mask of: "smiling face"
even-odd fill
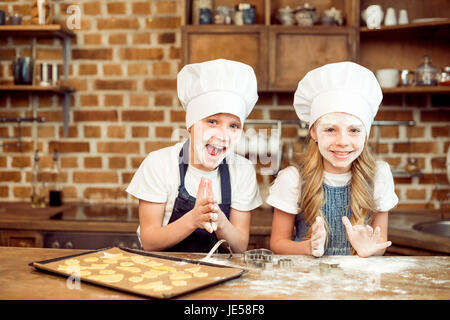
[[[365,144],[366,132],[364,125],[358,118],[352,115],[344,113],[330,113],[324,115],[317,120],[311,130],[311,135],[313,139],[317,141],[319,150],[324,158],[324,170],[331,173],[344,173],[349,171],[352,163],[362,152]]]
[[[227,113],[219,113],[198,121],[189,128],[190,138],[190,163],[196,168],[203,171],[210,171],[215,169],[225,157],[229,151],[233,149],[233,145],[239,138],[242,132],[240,120],[238,117]]]

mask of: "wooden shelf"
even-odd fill
[[[416,93],[417,94],[426,94],[430,93],[437,94],[449,94],[450,92],[450,86],[411,86],[407,87],[385,88],[382,89],[383,93],[388,94],[400,94],[405,93],[412,94]]]
[[[341,34],[351,32],[355,29],[347,26],[326,26],[322,25],[310,26],[286,26],[279,24],[268,25],[270,26],[260,24],[250,25],[219,25],[211,24],[209,25],[187,25],[183,27],[187,32],[192,33],[201,33],[205,34],[212,33],[228,33],[233,32],[233,33],[257,31],[264,30],[285,31],[290,32],[314,34]]]
[[[421,29],[437,27],[450,27],[450,19],[446,19],[448,20],[436,21],[432,22],[414,23],[410,23],[405,25],[383,26],[382,26],[378,29],[370,29],[366,27],[361,27],[359,31],[363,34],[368,33],[379,33],[397,31],[416,29]]]
[[[0,36],[3,37],[11,36],[18,37],[47,37],[51,36],[60,38],[75,37],[75,33],[58,24],[52,24],[50,25],[4,25],[0,26]]]
[[[0,92],[22,92],[26,91],[35,93],[38,92],[51,92],[61,94],[70,93],[75,91],[75,89],[70,87],[64,86],[50,86],[30,85],[0,85]]]

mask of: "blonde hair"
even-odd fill
[[[307,144],[305,152],[296,157],[297,162],[292,164],[299,170],[300,181],[299,184],[301,190],[298,201],[300,211],[304,214],[306,222],[311,227],[318,216],[322,217],[325,223],[325,226],[328,236],[329,232],[329,228],[321,210],[324,199],[323,183],[324,173],[323,157],[320,152],[316,142],[311,137],[307,137]],[[363,225],[366,219],[371,219],[371,213],[374,212],[375,205],[373,195],[373,185],[375,173],[375,160],[368,148],[366,143],[363,150],[359,157],[354,160],[351,166],[352,177],[350,183],[350,189],[351,193],[350,198],[349,208],[352,212],[350,220],[353,225]],[[305,239],[311,238],[311,228],[309,228],[307,233]],[[351,254],[355,254],[354,248],[351,248]]]

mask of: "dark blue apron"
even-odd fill
[[[189,162],[189,140],[187,140],[180,151],[179,156],[180,185],[178,189],[178,195],[175,201],[172,213],[169,222],[171,223],[182,217],[186,213],[190,211],[194,208],[196,199],[190,195],[185,188],[184,182]],[[182,252],[208,252],[218,240],[216,234],[207,232],[205,229],[198,228],[182,241],[165,251]],[[231,204],[231,186],[228,166],[225,158],[219,167],[221,186],[222,203],[218,205],[222,211],[229,220]],[[225,253],[226,251],[219,247],[219,252]]]

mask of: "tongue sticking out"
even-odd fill
[[[218,152],[218,150],[214,147],[210,145],[207,145],[207,150],[210,155],[215,156]]]

